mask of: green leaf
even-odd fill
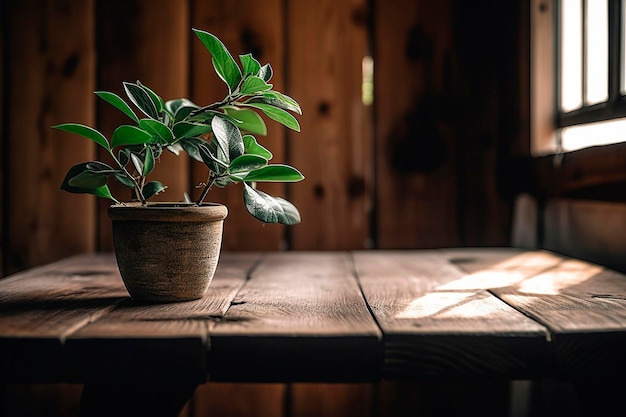
[[[222,42],[214,35],[205,31],[193,29],[194,32],[212,56],[213,65],[220,78],[227,84],[231,93],[236,89],[242,78],[242,72],[230,53]]]
[[[127,145],[139,145],[144,144],[151,143],[155,142],[153,136],[149,133],[137,127],[129,125],[122,125],[117,128],[114,132],[112,136],[112,146],[115,147]]]
[[[74,123],[66,123],[53,126],[53,128],[64,131],[76,134],[82,136],[91,140],[108,150],[112,149],[111,148],[105,136],[101,133],[95,129],[85,125]]]
[[[179,140],[183,138],[193,137],[201,135],[212,131],[212,127],[209,125],[196,123],[186,122],[177,122],[173,127],[173,132],[176,139]]]
[[[267,115],[270,119],[274,120],[295,131],[299,132],[300,128],[299,124],[296,118],[292,115],[283,109],[277,108],[272,105],[261,103],[246,103],[245,105],[257,108]]]
[[[248,172],[256,170],[265,166],[268,164],[268,160],[260,156],[256,155],[249,154],[245,154],[236,158],[231,162],[229,166],[229,170],[231,173]]]
[[[244,203],[248,211],[252,216],[265,223],[280,223],[290,225],[300,223],[301,219],[297,208],[287,201],[281,198],[273,197],[261,191],[254,188],[248,184],[244,182]]]
[[[92,172],[97,173],[101,173],[109,175],[117,172],[120,170],[117,170],[105,163],[98,161],[94,161],[92,162],[88,162],[86,166],[87,169]]]
[[[165,106],[168,111],[170,111],[174,116],[181,108],[186,107],[193,109],[200,108],[190,100],[185,98],[180,98],[178,99],[170,100],[165,103]]]
[[[195,107],[190,105],[187,105],[180,107],[175,114],[174,120],[174,124],[182,121],[186,119],[193,111],[198,109],[200,107]]]
[[[118,160],[123,167],[127,165],[130,160],[130,150],[125,148],[124,149],[120,149],[118,153]]]
[[[144,167],[143,161],[142,160],[137,154],[133,153],[131,153],[131,161],[136,170],[139,174],[143,173]]]
[[[241,88],[241,94],[246,95],[251,95],[262,92],[270,90],[273,86],[267,83],[259,77],[255,76],[248,76],[244,81]]]
[[[273,71],[271,65],[268,63],[261,67],[258,76],[264,80],[264,81],[269,82],[273,75]]]
[[[143,89],[150,97],[153,103],[157,109],[159,113],[165,110],[165,104],[164,100],[151,89],[139,81],[137,81],[137,85]]]
[[[127,95],[132,102],[147,116],[153,119],[159,119],[159,111],[153,100],[147,91],[143,88],[136,84],[125,82],[124,81],[123,85]]]
[[[240,55],[239,57],[243,67],[243,76],[252,75],[258,75],[259,71],[260,71],[261,67],[260,63],[252,56],[253,55],[249,53],[244,55]]]
[[[165,186],[161,183],[157,181],[151,181],[146,184],[143,188],[142,192],[145,198],[147,199],[165,190],[167,187]]]
[[[137,123],[139,123],[139,119],[131,108],[122,98],[115,94],[111,92],[103,91],[96,91],[95,94],[116,108],[121,111]]]
[[[94,172],[90,170],[85,170],[76,176],[70,179],[68,184],[73,187],[87,189],[96,189],[107,184],[107,176],[106,174]]]
[[[229,163],[234,159],[244,153],[244,146],[242,136],[240,130],[231,122],[221,117],[214,117],[211,124],[214,136],[218,145],[229,159],[223,162]]]
[[[263,103],[267,104],[286,110],[292,111],[296,113],[301,115],[302,113],[301,109],[298,103],[292,98],[286,95],[276,91],[270,91],[262,94],[262,96],[256,96],[246,101],[246,103]]]
[[[258,181],[261,182],[297,182],[303,180],[304,176],[297,170],[291,166],[279,164],[273,164],[250,172],[245,178],[246,182]]]
[[[237,126],[242,130],[252,133],[263,135],[267,135],[267,128],[263,120],[258,113],[250,109],[242,109],[232,106],[224,107],[226,114],[237,121]]]
[[[114,174],[114,178],[119,182],[125,186],[130,188],[134,188],[136,186],[135,185],[134,181],[129,178],[126,174],[122,172],[117,172],[119,173]]]
[[[155,158],[152,150],[150,146],[146,147],[146,152],[143,163],[143,175],[144,177],[148,175],[154,169],[155,163]]]
[[[114,201],[118,201],[114,198],[113,198],[107,185],[98,186],[94,188],[88,187],[81,187],[73,185],[70,185],[70,181],[81,174],[81,173],[88,172],[87,165],[90,163],[84,162],[86,163],[81,163],[74,166],[69,170],[61,186],[61,189],[68,192],[80,194],[86,193],[113,200]]]
[[[180,144],[185,152],[192,158],[200,162],[204,162],[202,156],[200,152],[200,146],[206,144],[207,142],[199,138],[192,137],[190,138],[185,138],[180,140],[177,144]]]
[[[257,142],[254,136],[250,135],[244,135],[243,137],[245,153],[250,154],[261,156],[267,160],[271,160],[273,157],[272,153]]]
[[[140,128],[149,133],[153,136],[161,139],[166,143],[171,143],[174,139],[174,135],[168,126],[157,120],[149,119],[141,119],[139,123]]]
[[[228,164],[218,158],[216,150],[212,149],[209,143],[205,145],[201,146],[200,145],[199,149],[202,159],[206,166],[212,171],[218,174],[224,173],[228,169]]]

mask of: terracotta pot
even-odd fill
[[[182,203],[149,203],[146,207],[136,203],[111,205],[108,211],[112,223],[114,248],[119,269],[125,285],[132,298],[139,301],[158,302],[184,301],[198,299],[203,297],[213,277],[219,258],[222,240],[223,222],[228,212],[225,206],[218,204],[205,204],[198,206]]]

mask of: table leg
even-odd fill
[[[177,417],[186,403],[191,397],[197,387],[197,383],[182,384],[168,383],[159,384],[141,383],[123,383],[93,383],[85,384],[82,394],[80,406],[80,417],[121,416],[143,416],[168,417]]]

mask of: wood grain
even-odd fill
[[[253,273],[250,279],[235,299],[223,320],[211,331],[210,378],[216,381],[328,381],[354,381],[373,380],[377,378],[381,359],[379,330],[369,313],[353,275],[349,258],[346,253],[289,252],[268,255]]]
[[[516,311],[486,291],[485,284],[478,281],[467,280],[468,276],[452,264],[438,251],[404,252],[356,252],[354,256],[356,270],[367,301],[384,333],[385,362],[382,376],[393,379],[420,378],[523,378],[531,375],[536,376],[546,371],[549,358],[548,334],[545,328]],[[502,274],[501,278],[506,284],[510,276]],[[489,286],[495,285],[491,276]]]
[[[623,275],[596,265],[574,259],[565,259],[553,268],[510,287],[494,289],[494,293],[503,300],[544,325],[550,330],[552,337],[555,376],[562,378],[595,380],[606,379],[619,379],[626,369],[626,362],[619,359],[626,343],[626,291]]]
[[[8,176],[5,189],[6,215],[11,221],[4,225],[9,246],[6,253],[7,274],[78,253],[94,251],[95,245],[94,197],[71,195],[59,190],[66,172],[74,164],[92,158],[95,152],[95,144],[88,140],[52,129],[52,125],[72,121],[93,123],[95,114],[93,101],[95,56],[93,31],[94,27],[93,1],[70,0],[64,3],[64,7],[54,7],[51,1],[29,0],[21,2],[11,2],[6,7],[11,17],[8,21],[8,32],[12,35],[7,39],[6,56],[11,65],[7,67],[5,100],[12,105],[6,109],[7,121],[4,149],[12,156],[5,158],[4,174]]]
[[[289,186],[289,195],[300,210],[303,224],[290,228],[291,247],[300,250],[364,249],[371,246],[370,214],[373,208],[373,178],[372,161],[373,133],[371,109],[362,103],[362,59],[370,54],[368,40],[368,2],[364,0],[337,1],[323,0],[314,2],[288,2],[288,49],[289,93],[299,100],[302,107],[301,133],[288,133],[289,162],[302,171],[306,178],[304,182]]]
[[[0,369],[4,379],[12,381],[45,382],[64,381],[67,376],[63,347],[68,336],[83,326],[107,313],[128,296],[119,276],[112,257],[91,255],[71,258],[4,279],[0,288]]]
[[[411,157],[430,155],[424,159],[432,159],[439,156],[430,153],[435,144],[449,147],[449,132],[441,125],[446,123],[438,97],[445,85],[446,55],[450,53],[453,29],[449,2],[433,2],[422,0],[409,2],[378,2],[374,17],[375,61],[375,85],[376,139],[374,152],[377,188],[376,201],[377,247],[382,249],[443,247],[458,245],[456,202],[457,197],[456,168],[450,156],[444,165],[430,172],[420,172],[418,167],[412,168]],[[407,168],[410,172],[398,168],[397,157],[409,159]],[[413,120],[422,116],[427,115],[422,124]]]
[[[246,254],[235,255],[224,254],[205,297],[199,300],[179,303],[147,304],[126,300],[105,316],[78,330],[67,338],[67,365],[72,378],[81,381],[117,380],[121,372],[130,373],[125,381],[138,381],[163,382],[188,378],[197,383],[204,382],[206,378],[206,358],[209,347],[208,332],[214,321],[219,320],[225,313],[232,300],[245,281],[249,271],[258,261],[258,255]],[[100,360],[94,361],[94,356]]]

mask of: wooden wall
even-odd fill
[[[192,26],[217,34],[234,54],[252,51],[260,61],[272,63],[276,88],[296,98],[302,106],[301,133],[293,133],[271,124],[266,141],[278,161],[289,162],[302,170],[306,181],[291,185],[271,185],[271,192],[288,197],[300,208],[303,222],[293,227],[259,224],[244,211],[240,187],[212,192],[212,199],[229,205],[230,214],[225,225],[224,246],[225,250],[314,250],[428,247],[508,244],[512,196],[501,186],[519,175],[499,162],[519,151],[519,143],[524,140],[523,52],[525,47],[523,32],[524,1],[404,0],[4,0],[0,22],[0,152],[1,276],[76,253],[111,250],[110,224],[106,216],[107,203],[90,196],[67,194],[58,189],[69,165],[99,156],[94,144],[49,128],[54,124],[72,121],[97,126],[109,134],[125,117],[96,99],[93,90],[110,90],[122,95],[121,82],[140,80],[167,98],[186,96],[199,103],[221,99],[225,87],[213,74],[210,58],[191,31]],[[398,412],[403,406],[391,393],[401,389],[393,385],[246,385],[212,384],[202,387],[185,415],[337,415],[385,415],[386,404]],[[163,198],[175,200],[205,178],[201,168],[183,159],[165,155],[156,167],[169,187]],[[362,61],[366,55],[374,57],[374,104],[362,104]],[[51,386],[18,387],[18,408],[38,404],[27,400],[29,389],[40,400]],[[65,386],[66,400],[80,390]]]
[[[3,2],[1,51],[2,65],[1,139],[2,255],[4,275],[74,253],[111,250],[110,224],[106,215],[106,203],[91,196],[66,194],[58,187],[69,165],[100,155],[94,144],[50,128],[53,124],[74,121],[97,126],[108,134],[126,117],[97,98],[93,90],[110,90],[122,95],[121,82],[140,80],[167,98],[185,96],[201,103],[222,98],[225,88],[213,73],[209,56],[190,30],[193,26],[216,33],[235,54],[251,51],[275,68],[275,86],[296,98],[303,107],[302,133],[293,133],[272,124],[265,142],[274,150],[276,160],[289,162],[302,170],[307,180],[293,185],[272,185],[271,192],[289,197],[301,209],[303,224],[288,228],[258,223],[244,211],[239,187],[212,192],[212,199],[227,204],[231,213],[225,225],[224,248],[230,250],[403,248],[506,244],[509,238],[510,197],[498,191],[497,157],[521,136],[519,74],[518,57],[521,48],[519,3],[481,0],[477,2],[409,0],[321,0],[316,2],[281,0],[204,1],[196,0],[11,0]],[[183,158],[164,155],[156,168],[169,187],[163,198],[175,201],[205,178],[201,167]],[[375,101],[365,106],[361,99],[362,61],[364,56],[374,56]]]

